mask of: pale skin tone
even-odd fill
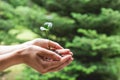
[[[45,39],[34,39],[36,40],[29,41],[19,45],[7,46],[0,46],[0,71],[2,71],[7,68],[11,66],[23,63],[33,68],[39,72],[43,74],[45,73],[58,71],[62,69],[66,66],[70,64],[71,63],[73,59],[72,57],[72,53],[69,49],[65,49],[62,47],[57,43],[56,42]],[[60,54],[63,56],[61,56],[57,54],[55,54],[57,53],[48,49],[52,48]],[[48,59],[50,60],[47,60]]]

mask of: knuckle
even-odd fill
[[[70,52],[70,49],[66,49],[66,50]]]
[[[56,45],[60,45],[56,42],[55,43]]]
[[[37,38],[33,40],[34,43],[38,42],[42,39],[39,38]]]
[[[35,45],[32,45],[28,46],[28,49],[29,51],[35,49]]]
[[[33,45],[31,45],[27,48],[29,49],[33,49]]]

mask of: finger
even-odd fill
[[[67,55],[63,57],[62,58],[61,60],[56,62],[57,61],[47,62],[46,63],[49,67],[46,69],[48,70],[52,68],[54,68],[58,66],[59,66],[64,63],[68,60],[72,58],[72,56],[71,55]]]
[[[53,41],[50,41],[49,39],[48,46],[56,49],[62,49],[64,48],[57,43]]]
[[[63,68],[69,65],[72,61],[72,59],[67,60],[64,64],[63,62],[63,64],[56,67],[49,70],[47,71],[49,72],[53,72],[62,70]]]
[[[61,59],[61,56],[60,56],[54,52],[53,51],[42,48],[41,47],[42,51],[41,49],[39,53],[38,51],[38,55],[39,55],[43,57],[49,58],[56,61],[57,59],[57,61]]]
[[[71,52],[68,54],[62,54],[61,56],[63,57],[67,55],[72,55],[73,57],[73,53]]]
[[[61,55],[65,55],[68,54],[73,55],[73,53],[68,49],[59,49],[55,51],[57,52],[57,53]]]

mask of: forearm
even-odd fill
[[[13,65],[19,64],[22,63],[22,62],[19,55],[17,54],[15,53],[17,52],[10,52],[12,53],[2,54],[0,56],[0,71],[1,71]]]
[[[0,46],[0,56],[2,54],[9,53],[18,49],[22,48],[22,46],[20,45],[14,45],[8,46],[4,45],[6,46],[2,45],[4,46]]]

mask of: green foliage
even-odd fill
[[[107,70],[110,69],[112,67],[116,67],[113,62],[109,63],[109,62],[115,58],[120,56],[120,37],[118,36],[109,36],[111,37],[104,35],[106,34],[99,34],[94,30],[89,30],[79,29],[78,32],[83,34],[83,37],[75,36],[75,37],[72,42],[68,42],[66,45],[66,47],[71,48],[75,54],[74,53],[75,58],[77,61],[81,61],[81,64],[85,67],[90,66],[88,67],[95,66],[91,72],[90,73],[88,69],[85,74],[89,76],[89,74],[95,74],[94,75],[94,76],[96,75],[97,77],[98,73],[99,73],[105,74],[101,77],[105,77],[103,76],[106,74],[103,73],[109,74],[109,70]],[[116,72],[112,72],[112,70],[110,73],[113,75],[117,75],[117,70]],[[104,78],[101,80],[107,80],[106,79],[106,78],[104,79]],[[80,78],[83,76],[79,75]],[[109,69],[106,69],[104,68],[106,67]],[[73,69],[77,71],[79,70]],[[89,73],[88,75],[87,72],[89,72]],[[107,66],[110,65],[112,66]],[[100,74],[99,75],[100,77]]]
[[[113,0],[115,1],[109,0],[101,0],[103,1],[99,0],[100,1],[96,0],[63,0],[65,1],[57,0],[48,0],[50,1],[46,0],[33,0],[33,1],[49,10],[49,11],[53,11],[63,15],[67,15],[67,16],[71,14],[71,12],[80,13],[93,13],[97,14],[100,13],[101,8],[111,8],[115,9],[120,10],[120,6],[118,5],[120,5],[120,1],[118,0]]]
[[[107,9],[103,8],[102,7],[101,12],[99,15],[87,14],[72,13],[73,18],[77,20],[78,23],[79,21],[79,26],[85,29],[96,29],[98,32],[103,33],[110,34],[117,30],[120,26],[120,22],[119,24],[120,18],[120,12],[119,11],[115,11],[111,9]],[[114,16],[115,15],[117,16]]]
[[[18,36],[22,34],[24,30],[24,32],[30,31],[32,32],[28,35],[31,37],[33,32],[38,37],[46,38],[46,35],[42,32],[41,32],[39,28],[46,22],[51,22],[53,23],[53,27],[54,28],[50,29],[50,33],[47,37],[52,40],[59,42],[62,46],[66,48],[70,48],[74,54],[74,61],[67,67],[66,67],[61,71],[53,73],[49,73],[44,75],[42,75],[39,73],[28,67],[25,67],[25,68],[21,76],[18,76],[17,80],[23,80],[21,79],[28,80],[120,80],[118,79],[119,69],[120,69],[118,64],[120,55],[120,5],[120,1],[118,0],[62,0],[64,1],[58,0],[1,0],[0,3],[0,40],[1,44],[9,44],[20,43],[25,41],[22,36],[22,38],[18,38]],[[23,36],[26,37],[26,35]],[[23,76],[25,77],[20,77]]]

